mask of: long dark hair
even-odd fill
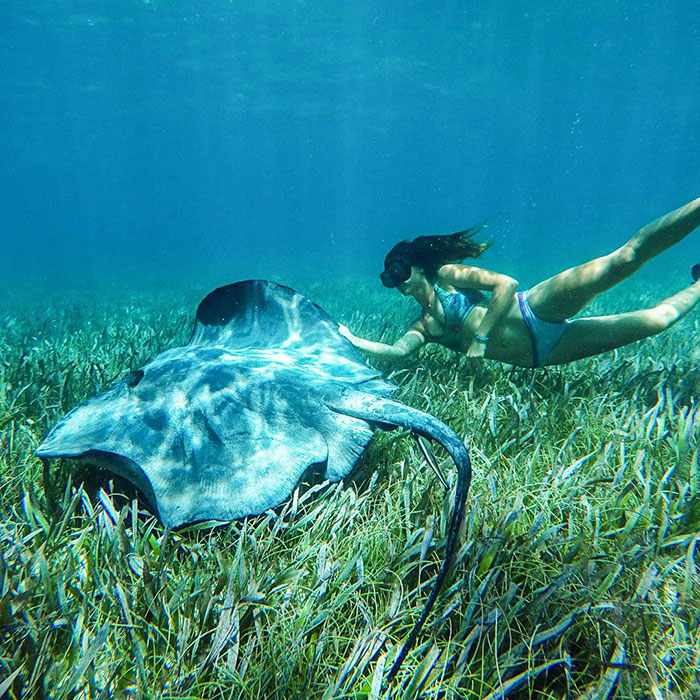
[[[447,235],[420,236],[411,240],[398,242],[385,257],[384,270],[379,276],[385,287],[395,287],[405,281],[411,275],[411,266],[421,268],[430,282],[435,282],[439,268],[448,263],[457,263],[467,258],[477,258],[489,247],[489,243],[472,241],[473,236],[482,229],[483,224]]]

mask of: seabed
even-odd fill
[[[424,603],[440,561],[450,509],[444,490],[408,432],[377,433],[351,481],[302,489],[277,511],[214,528],[206,524],[166,531],[125,484],[60,461],[46,481],[33,450],[52,424],[73,406],[187,337],[201,290],[176,293],[132,293],[92,299],[73,291],[4,305],[0,333],[0,697],[17,698],[565,698],[700,698],[700,518],[698,316],[696,311],[662,336],[562,368],[530,371],[487,362],[476,369],[450,351],[431,347],[401,366],[382,366],[400,386],[399,399],[440,418],[464,438],[474,462],[474,476],[457,561],[420,639],[392,684],[384,677]],[[300,290],[361,336],[395,338],[414,313],[401,304],[387,316],[387,295],[375,285],[332,288],[320,284]],[[664,294],[626,290],[593,311],[646,305]],[[435,455],[450,477],[450,462],[436,449]]]

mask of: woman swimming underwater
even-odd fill
[[[564,271],[520,293],[515,278],[458,262],[468,257],[477,258],[488,246],[471,239],[479,227],[448,235],[423,236],[396,244],[386,256],[384,270],[380,276],[383,284],[415,299],[421,306],[422,316],[404,335],[391,345],[359,338],[342,325],[339,331],[361,350],[379,359],[394,360],[406,357],[427,343],[437,343],[461,352],[474,359],[489,358],[524,367],[538,367],[563,364],[614,349],[661,332],[687,314],[700,300],[700,265],[693,266],[694,283],[653,307],[610,315],[570,319],[599,295],[630,276],[651,259],[681,240],[700,224],[700,198],[643,227],[626,243],[609,254]]]

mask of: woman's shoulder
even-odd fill
[[[511,277],[485,268],[461,264],[446,264],[439,269],[437,275],[437,283],[444,288],[451,286],[458,289],[475,289],[483,291],[492,291],[500,285],[507,283],[517,285],[517,281]]]
[[[443,287],[460,286],[474,278],[475,282],[483,269],[478,267],[459,263],[449,263],[440,267],[437,272],[436,279],[436,283]]]
[[[476,272],[482,269],[481,267],[474,265],[470,265],[463,263],[447,263],[438,268],[437,275],[439,279],[442,276],[449,277],[457,273],[465,273]]]

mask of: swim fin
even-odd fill
[[[694,265],[691,269],[691,274],[693,278],[693,279],[696,283],[700,278],[700,263]]]

